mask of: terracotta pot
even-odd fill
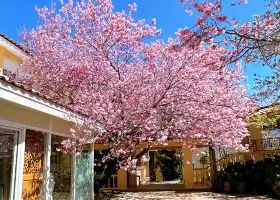
[[[235,185],[236,183],[237,192],[242,194],[246,192],[246,184],[243,182],[236,182]]]
[[[224,186],[224,190],[226,193],[230,193],[230,182],[224,182],[223,185]]]
[[[280,197],[280,186],[279,184],[275,190],[276,195],[279,197]]]

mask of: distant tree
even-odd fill
[[[179,153],[175,151],[177,150],[160,150],[156,152],[156,161],[157,165],[160,169],[160,171],[165,181],[169,181],[178,179],[180,177],[181,165],[182,160],[180,155],[177,154]]]
[[[208,167],[210,163],[209,160],[209,156],[206,154],[205,154],[201,156],[199,161],[200,163],[203,167],[203,168],[208,165]]]
[[[280,114],[279,109],[276,105],[274,108],[268,108],[266,111],[257,113],[249,118],[249,125],[252,127],[259,128],[263,130],[273,130],[279,128],[280,128]]]

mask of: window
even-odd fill
[[[3,75],[10,77],[13,77],[14,78],[18,76],[18,72],[19,66],[20,65],[19,62],[12,60],[8,58],[4,58],[4,64],[3,71]]]

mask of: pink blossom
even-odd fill
[[[24,58],[23,65],[24,70],[32,75],[23,80],[28,87],[35,88],[42,95],[48,96],[51,100],[82,115],[84,119],[83,123],[76,123],[71,131],[73,138],[63,141],[63,150],[80,147],[84,144],[91,143],[109,144],[111,148],[109,154],[102,157],[102,163],[114,159],[118,159],[118,166],[135,172],[137,161],[142,158],[135,157],[138,153],[150,148],[153,143],[165,144],[170,139],[185,142],[191,139],[198,139],[207,145],[223,146],[239,149],[241,140],[248,134],[247,124],[242,120],[250,115],[255,107],[255,103],[247,94],[247,90],[242,84],[246,78],[240,65],[232,66],[225,65],[224,58],[230,51],[218,45],[205,44],[200,35],[186,28],[178,30],[176,38],[169,39],[167,43],[154,40],[161,31],[152,25],[146,24],[144,20],[136,20],[132,18],[131,12],[136,10],[136,4],[130,5],[130,12],[115,12],[111,1],[102,1],[94,0],[83,5],[68,3],[62,5],[60,13],[52,9],[38,9],[39,14],[43,23],[33,30],[23,34],[24,46],[31,56]],[[211,4],[204,4],[197,7],[208,15],[215,12],[215,6]],[[140,149],[136,145],[145,141],[148,145]],[[199,23],[200,27],[208,25],[203,20]],[[210,34],[206,28],[205,33]],[[219,30],[212,30],[212,33]]]
[[[152,20],[152,24],[155,25],[156,25],[156,19],[154,17]]]
[[[249,32],[251,25],[251,23],[247,22],[243,24],[244,25],[239,26],[239,30],[240,34],[244,34]]]
[[[136,12],[137,8],[137,7],[136,3],[132,3],[134,4],[130,4],[128,5],[131,12]]]
[[[242,3],[247,4],[248,4],[248,0],[241,0]]]
[[[192,6],[197,9],[198,12],[203,12],[204,10],[202,6],[201,6],[197,3]]]
[[[233,25],[233,26],[237,26],[238,24],[238,23],[235,19],[231,19],[231,21]]]
[[[160,35],[162,31],[163,30],[159,29],[155,32],[155,35]]]
[[[222,22],[226,21],[227,17],[225,16],[217,15],[214,17],[218,20],[216,21]]]
[[[191,17],[193,14],[193,13],[191,9],[188,9],[184,11],[189,14]]]

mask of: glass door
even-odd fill
[[[67,138],[55,135],[51,135],[51,149],[50,170],[50,177],[49,190],[51,194],[53,200],[70,200],[71,190],[71,154],[65,153],[63,153],[59,150],[61,146],[61,142]]]
[[[93,153],[90,151],[83,151],[78,155],[76,155],[76,181],[75,189],[76,187],[76,194],[75,199],[80,200],[90,200],[91,198],[92,189],[93,165]]]
[[[0,128],[0,200],[5,200],[14,199],[14,194],[13,189],[15,185],[15,171],[17,163],[17,157],[19,132],[17,131],[4,128]]]
[[[40,132],[28,129],[26,130],[25,145],[24,159],[23,174],[23,178],[22,199],[25,200],[38,200],[40,199],[41,191],[43,180],[43,169],[44,153],[43,155],[44,149],[44,139],[45,134]]]

